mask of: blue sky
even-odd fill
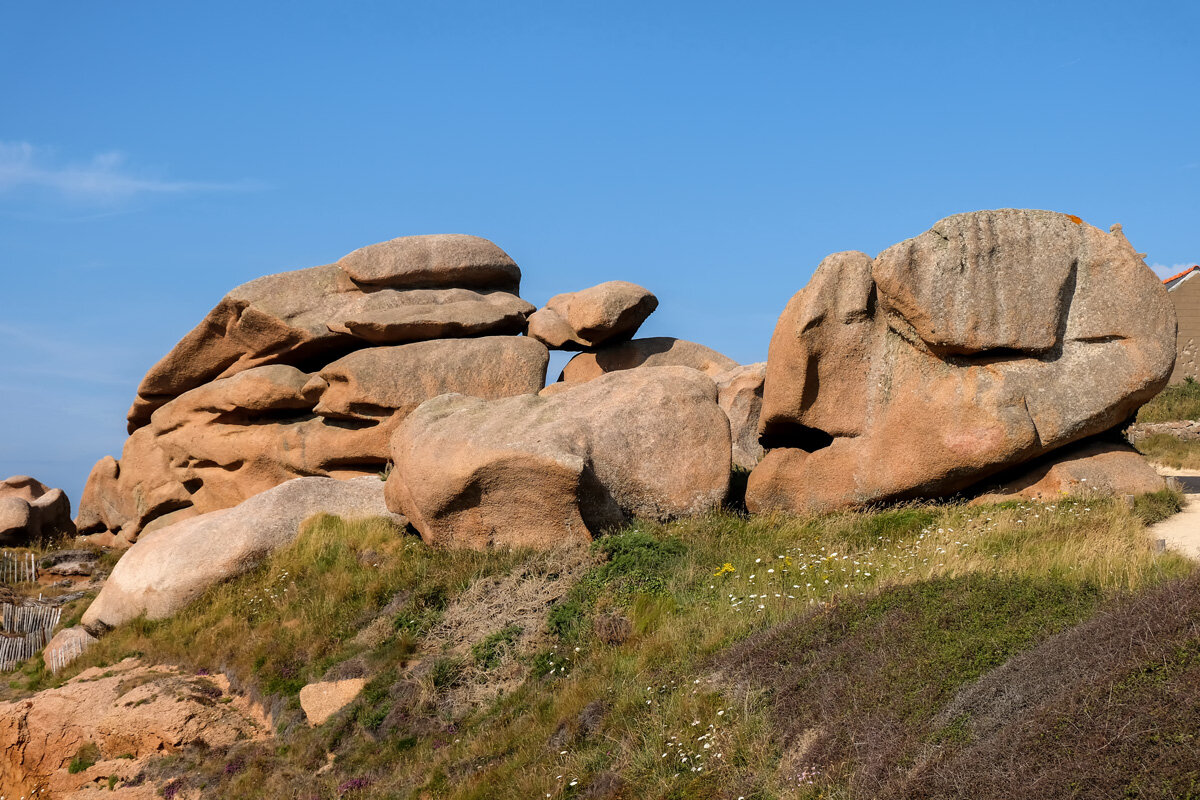
[[[657,292],[661,305],[642,332],[699,340],[745,363],[762,359],[778,312],[827,253],[852,248],[874,253],[949,214],[981,208],[1036,207],[1072,212],[1103,228],[1120,221],[1133,243],[1164,271],[1200,258],[1200,3],[662,3],[660,2],[6,3],[0,43],[0,475],[26,473],[66,489],[75,504],[91,464],[123,446],[124,416],[141,375],[235,285],[263,274],[328,262],[361,245],[407,234],[457,232],[488,236],[513,255],[524,271],[523,295],[533,302],[609,279],[633,280]]]

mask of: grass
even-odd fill
[[[1168,386],[1158,395],[1140,409],[1137,415],[1137,423],[1150,423],[1183,420],[1200,420],[1200,382],[1188,376],[1184,382]]]
[[[1178,469],[1200,469],[1200,441],[1186,441],[1166,433],[1155,433],[1138,440],[1136,448],[1151,461]]]
[[[382,519],[349,523],[331,516],[312,519],[292,546],[275,554],[257,570],[213,589],[184,613],[154,622],[141,618],[107,635],[84,656],[55,678],[39,672],[30,688],[60,682],[90,665],[111,664],[131,655],[212,671],[227,670],[255,687],[263,695],[278,696],[294,707],[300,687],[321,677],[329,667],[367,651],[379,663],[402,662],[412,651],[414,638],[429,628],[454,595],[483,576],[510,568],[524,554],[514,553],[491,555],[428,548]],[[390,605],[385,647],[371,648],[354,637]]]
[[[225,752],[185,749],[162,774],[228,797],[478,798],[579,797],[731,798],[873,797],[897,774],[921,774],[932,753],[974,754],[976,714],[952,711],[962,692],[1122,602],[1174,585],[1192,572],[1190,563],[1172,554],[1154,555],[1145,541],[1144,520],[1169,512],[1170,497],[1124,502],[1095,499],[991,506],[925,505],[806,518],[714,514],[664,525],[639,522],[595,542],[591,562],[567,593],[541,611],[541,634],[506,624],[483,629],[464,651],[432,646],[447,609],[473,584],[522,573],[541,556],[522,552],[446,552],[427,547],[380,522],[346,523],[328,517],[310,523],[292,548],[276,554],[259,570],[221,586],[170,621],[132,623],[113,632],[62,677],[33,676],[40,686],[59,681],[84,666],[106,664],[131,654],[190,667],[225,670],[275,704],[278,736],[268,743],[245,743]],[[371,680],[357,702],[319,728],[308,728],[294,705],[298,687],[352,663]],[[510,668],[518,671],[507,690],[452,709],[441,698],[479,688],[477,682]],[[358,630],[376,630],[384,618],[383,635],[356,639]],[[1169,773],[1174,787],[1187,770]],[[1185,666],[1170,675],[1194,677]]]

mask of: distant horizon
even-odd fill
[[[0,260],[5,286],[0,328],[0,478],[25,473],[67,492],[76,511],[87,472],[104,455],[120,456],[127,412],[141,377],[233,287],[263,275],[332,262],[357,247],[409,234],[459,232],[487,237],[513,256],[523,271],[522,296],[540,306],[551,296],[619,278],[646,286],[661,302],[638,336],[673,336],[705,344],[744,364],[762,360],[779,313],[825,255],[848,249],[875,254],[954,213],[1007,206],[1073,213],[1105,231],[1116,221],[1161,279],[1200,263],[1200,103],[1196,102],[1198,6],[1181,2],[1124,5],[1087,3],[983,8],[944,3],[831,7],[770,2],[739,9],[716,3],[610,4],[596,8],[454,2],[425,6],[295,4],[280,11],[216,2],[199,9],[142,4],[112,9],[77,2],[54,8],[27,2],[12,7],[0,36],[0,73],[8,113],[0,121]],[[552,360],[548,380],[556,378],[565,354]]]

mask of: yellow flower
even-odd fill
[[[732,564],[726,561],[718,571],[714,573],[714,576],[719,576],[734,572],[736,571]]]

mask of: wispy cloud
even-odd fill
[[[1155,263],[1150,265],[1151,269],[1158,275],[1163,278],[1167,278],[1175,275],[1189,268],[1199,262],[1186,262],[1173,265],[1166,265]]]
[[[110,202],[128,199],[139,195],[221,191],[245,191],[262,187],[252,181],[222,182],[171,180],[136,173],[127,166],[123,154],[116,152],[101,153],[82,163],[69,163],[57,160],[53,151],[24,142],[0,142],[0,194],[32,189],[46,190],[71,200]]]

